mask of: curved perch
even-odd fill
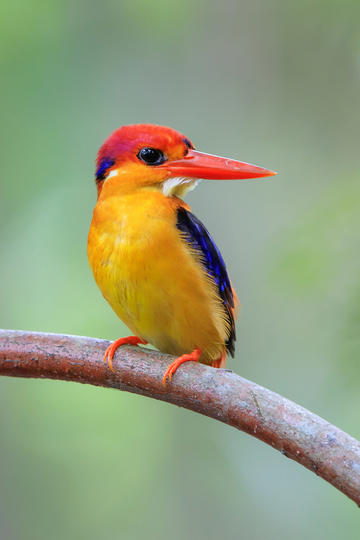
[[[119,389],[166,401],[216,419],[242,430],[274,447],[286,456],[296,461],[330,483],[360,505],[360,443],[349,435],[302,407],[273,392],[243,378],[228,370],[216,369],[200,364],[190,363],[178,370],[173,380],[164,387],[161,380],[172,357],[153,351],[135,347],[125,346],[118,350],[113,361],[113,373],[103,362],[103,357],[108,341],[85,337],[6,330],[0,330],[0,375],[19,377],[59,379]]]

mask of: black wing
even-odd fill
[[[200,253],[200,258],[207,272],[214,280],[223,303],[230,330],[228,338],[226,342],[226,347],[231,356],[234,357],[236,336],[235,329],[235,324],[233,312],[234,304],[234,299],[231,284],[227,272],[225,263],[218,248],[206,228],[196,216],[184,208],[180,207],[177,212],[177,227],[184,235],[184,237],[191,247]]]

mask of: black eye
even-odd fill
[[[147,148],[142,148],[137,155],[137,157],[148,165],[152,165],[154,166],[159,165],[165,162],[166,158],[163,152],[160,150],[153,148],[145,147]]]

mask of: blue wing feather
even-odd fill
[[[226,342],[226,347],[231,356],[234,356],[236,335],[235,332],[235,324],[233,312],[234,304],[234,299],[231,284],[227,272],[225,263],[220,252],[208,231],[198,218],[189,211],[182,207],[177,210],[177,228],[182,232],[185,239],[192,248],[199,252],[201,260],[207,272],[214,281],[216,285],[224,306],[230,329],[228,338]]]

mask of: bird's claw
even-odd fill
[[[147,341],[142,339],[137,336],[129,336],[124,338],[120,338],[116,340],[107,347],[103,360],[105,364],[107,362],[109,367],[111,371],[114,371],[112,364],[112,360],[118,347],[124,345],[129,344],[137,346],[138,344],[142,344],[146,345]]]

